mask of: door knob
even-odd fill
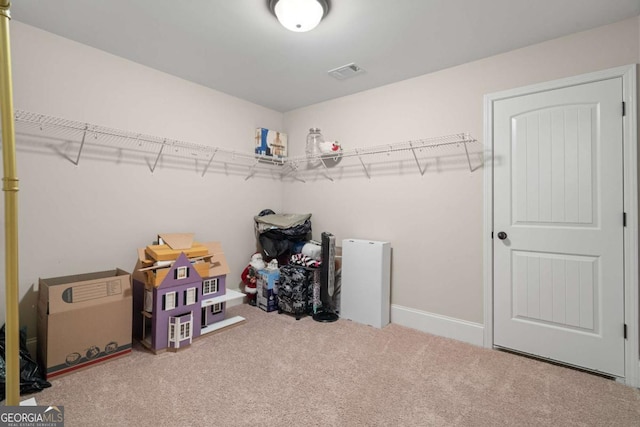
[[[508,237],[506,232],[505,234],[505,232],[501,231],[502,232],[498,232],[497,236],[500,240],[504,240]]]

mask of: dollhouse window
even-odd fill
[[[169,346],[175,348],[179,348],[182,341],[187,340],[191,343],[192,333],[193,313],[188,313],[183,315],[175,317],[169,317]]]
[[[163,310],[167,311],[175,309],[177,305],[177,292],[169,292],[163,296]]]
[[[175,279],[178,280],[184,279],[189,277],[189,271],[187,266],[183,266],[181,267],[177,267],[175,271]]]
[[[153,310],[153,294],[151,290],[149,289],[145,289],[144,298],[144,311],[151,313]]]
[[[180,348],[181,341],[188,340],[191,345],[192,332],[193,330],[193,313],[189,313],[174,317],[169,317],[169,346],[175,348]]]
[[[216,314],[222,312],[223,303],[216,303],[211,306],[211,314]]]
[[[193,287],[188,289],[184,291],[184,295],[185,305],[191,305],[196,303],[197,301],[197,288]]]
[[[212,279],[208,279],[203,281],[203,295],[213,294],[214,293],[218,292],[218,281],[217,277]]]
[[[180,340],[191,338],[191,322],[189,321],[190,322],[182,323],[180,325]]]

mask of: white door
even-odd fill
[[[622,77],[603,80],[499,100],[494,103],[493,117],[494,151],[494,345],[617,376],[624,377],[623,165]]]

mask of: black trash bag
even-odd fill
[[[263,251],[267,258],[271,259],[276,258],[284,254],[288,254],[293,244],[289,241],[281,238],[273,238],[265,234],[261,234],[258,238]]]
[[[272,229],[259,234],[258,239],[266,255],[271,258],[276,258],[284,254],[289,254],[296,243],[309,240],[309,236],[312,228],[310,220],[305,220],[305,222],[296,226],[284,229]]]
[[[262,216],[275,214],[276,213],[272,210],[267,208],[267,209],[262,210],[258,215],[258,216]]]
[[[20,329],[20,346],[19,354],[20,362],[20,395],[28,394],[40,391],[51,386],[49,382],[45,380],[40,371],[38,364],[31,357],[26,346],[26,329]],[[5,350],[6,346],[5,333],[5,328],[4,324],[0,330],[0,401],[5,400],[6,378],[6,365]]]

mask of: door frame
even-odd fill
[[[621,77],[623,85],[623,98],[626,109],[623,119],[623,183],[624,211],[626,215],[626,226],[624,230],[624,295],[625,323],[627,327],[627,338],[625,342],[625,377],[616,379],[631,387],[640,387],[640,362],[639,333],[640,329],[638,275],[639,268],[638,255],[638,176],[636,80],[636,64],[619,67],[489,94],[484,95],[484,147],[486,155],[484,175],[484,233],[483,238],[484,266],[484,348],[494,348],[493,325],[493,184],[493,166],[494,162],[493,143],[493,106],[496,101],[523,95]]]

